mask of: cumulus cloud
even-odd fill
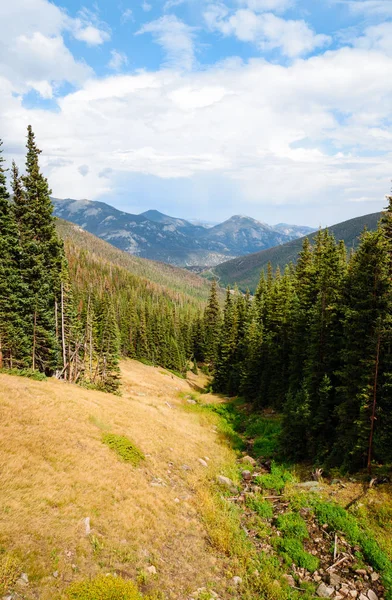
[[[56,85],[64,81],[79,85],[92,75],[92,70],[83,62],[76,60],[64,43],[63,33],[68,32],[75,38],[89,45],[98,45],[109,39],[109,31],[98,22],[92,13],[82,11],[76,18],[72,18],[63,10],[46,0],[14,0],[10,2],[0,2],[0,21],[2,25],[2,38],[0,42],[0,74],[6,77],[12,83],[15,92],[23,94],[33,88],[44,98],[51,98]]]
[[[145,24],[138,32],[138,34],[151,33],[154,39],[163,49],[166,55],[166,59],[165,64],[174,67],[186,69],[191,69],[195,63],[194,42],[194,29],[173,15],[166,15],[156,20]]]
[[[235,36],[241,41],[255,43],[262,51],[279,49],[283,55],[291,58],[310,53],[315,49],[326,45],[332,40],[327,35],[317,34],[302,20],[288,20],[278,17],[272,13],[264,13],[260,14],[248,9],[241,9],[232,13],[223,5],[210,5],[203,15],[209,28],[213,31],[217,31],[226,36]]]

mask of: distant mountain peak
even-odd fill
[[[53,199],[56,215],[77,225],[130,254],[172,264],[178,266],[213,266],[232,258],[248,254],[279,245],[298,237],[297,226],[288,226],[279,230],[246,215],[234,215],[223,223],[208,227],[179,218],[172,217],[152,208],[137,215],[121,211],[103,202],[67,199],[63,200]]]

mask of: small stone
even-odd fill
[[[339,479],[332,479],[331,484],[332,485],[336,485],[341,483],[341,480]]]
[[[237,491],[237,489],[234,483],[230,478],[220,475],[217,478],[217,482],[221,485],[226,487],[235,494]]]
[[[187,403],[191,405],[195,405],[198,403],[195,400],[191,399],[187,399]]]
[[[368,596],[369,600],[378,600],[378,596],[376,594],[373,590],[369,589],[367,593],[367,598]]]
[[[374,572],[371,573],[371,578],[372,582],[375,582],[379,580],[380,576],[378,573]]]
[[[200,458],[199,457],[198,461],[203,467],[207,468],[208,466],[207,462],[204,459]]]
[[[91,531],[90,521],[90,517],[86,517],[84,520],[85,532],[85,534],[86,536],[90,535]]]
[[[367,596],[361,593],[359,596],[359,600],[367,600]]]
[[[324,598],[328,598],[332,596],[334,594],[335,590],[332,586],[328,586],[324,583],[321,583],[317,589],[316,594],[320,597]]]
[[[175,498],[174,501],[176,503],[180,503],[180,502],[179,498]]]
[[[252,479],[252,475],[250,471],[249,470],[245,470],[243,471],[242,472],[242,477],[244,481],[250,481]]]
[[[2,597],[2,600],[13,600],[14,598],[15,597],[11,594],[12,595],[7,595]]]
[[[181,468],[182,470],[187,471],[191,470],[189,466],[185,464],[181,466]]]
[[[336,593],[334,597],[334,600],[343,600],[343,595],[339,594],[341,593]]]
[[[357,598],[358,594],[357,590],[353,590],[355,589],[351,590],[350,590],[349,594],[351,598]]]
[[[341,582],[341,577],[335,573],[330,573],[329,578],[329,584],[333,586],[338,586]]]
[[[243,580],[242,579],[241,577],[237,576],[236,576],[232,578],[232,581],[235,586],[241,585]]]
[[[21,579],[27,584],[29,583],[29,579],[27,574],[26,573],[22,573],[20,577],[20,579]]]
[[[314,581],[318,583],[318,582],[322,581],[322,579],[320,575],[314,575],[313,578]]]
[[[244,456],[241,460],[242,463],[249,464],[252,466],[254,466],[257,464],[255,459],[250,456],[246,455],[248,456]]]
[[[367,575],[367,571],[364,569],[358,569],[354,572],[357,574],[361,576],[363,576]]]
[[[295,581],[292,575],[288,574],[284,574],[283,576],[286,580],[289,586],[294,587],[295,587]]]
[[[152,575],[156,575],[157,573],[156,567],[154,565],[150,565],[152,566],[147,567],[146,571],[148,571],[146,572]]]
[[[58,578],[59,574],[58,571],[54,571],[56,572],[52,572],[54,573],[52,574],[54,578]]]

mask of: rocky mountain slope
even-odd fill
[[[281,244],[311,232],[311,228],[286,225],[279,225],[275,228],[248,217],[234,216],[223,223],[210,227],[193,224],[183,219],[170,217],[155,210],[150,210],[138,215],[127,213],[101,202],[67,199],[63,200],[53,199],[56,216],[76,224],[120,249],[130,254],[179,266],[213,266],[231,258]]]
[[[253,292],[259,280],[261,271],[266,269],[269,261],[274,268],[278,267],[283,268],[291,262],[295,262],[302,247],[303,238],[298,238],[287,243],[234,259],[217,266],[207,273],[210,278],[212,273],[219,281],[222,286],[237,284],[242,290],[248,288]],[[328,228],[337,240],[343,240],[348,249],[356,247],[361,233],[366,226],[370,230],[375,229],[382,213],[373,213],[368,215],[351,219]],[[310,240],[314,239],[316,232],[306,235]],[[288,225],[281,225],[282,229],[293,227]]]

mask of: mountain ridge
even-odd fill
[[[255,290],[260,277],[261,271],[267,268],[269,262],[275,270],[278,266],[282,269],[291,262],[295,262],[300,251],[305,237],[307,237],[312,241],[318,232],[313,232],[301,238],[294,239],[287,243],[230,260],[216,266],[205,272],[205,276],[215,276],[221,285],[228,285],[232,286],[236,284],[243,290],[249,288],[251,292]],[[356,247],[361,233],[365,227],[371,230],[376,229],[377,225],[382,213],[378,212],[341,222],[325,229],[332,233],[338,241],[343,240],[348,250]]]
[[[106,203],[97,201],[53,198],[55,216],[71,222],[122,250],[133,255],[182,267],[200,266],[210,267],[236,257],[287,242],[313,230],[305,226],[288,226],[286,231],[280,230],[250,217],[239,215],[234,215],[222,223],[208,227],[192,223],[188,220],[170,216],[153,209],[137,215],[121,211]]]

